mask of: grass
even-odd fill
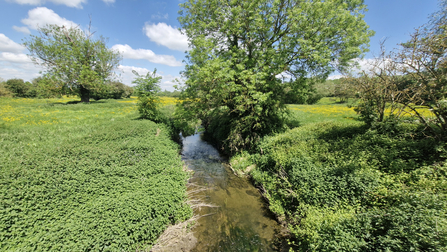
[[[170,130],[164,125],[145,120],[139,120],[134,98],[125,100],[102,100],[88,104],[74,103],[75,99],[24,99],[0,98],[0,208],[0,251],[77,251],[94,250],[114,251],[149,250],[167,226],[189,218],[192,209],[185,204],[187,175],[183,170],[178,145],[171,141]]]
[[[317,104],[313,105],[287,105],[291,113],[291,118],[299,123],[299,125],[304,125],[319,122],[329,121],[340,122],[352,122],[356,121],[358,117],[356,113],[353,108],[349,108],[346,104],[338,104],[335,99],[324,97],[326,98],[321,99]]]

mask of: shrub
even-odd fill
[[[23,97],[28,98],[35,97],[36,95],[34,88],[30,82],[24,82],[23,79],[19,79],[15,78],[16,79],[11,79],[7,80],[5,85],[9,90],[16,97]]]
[[[250,173],[269,202],[271,210],[287,223],[292,236],[292,242],[298,251],[444,251],[447,247],[447,200],[447,164],[443,164],[445,157],[445,143],[432,138],[427,138],[419,133],[420,129],[412,127],[396,126],[392,134],[384,134],[380,131],[369,129],[362,124],[318,123],[295,128],[284,133],[266,137],[259,144],[256,152],[246,158],[258,167]]]
[[[12,95],[12,94],[6,85],[6,83],[1,80],[0,81],[0,97],[11,97]]]
[[[112,81],[112,82],[107,83],[99,88],[94,90],[92,90],[90,97],[96,100],[105,99],[116,99],[129,98],[133,92],[133,89],[120,82],[116,81]]]
[[[132,82],[132,83],[136,84],[135,90],[137,94],[138,98],[138,109],[142,118],[148,119],[154,121],[161,121],[163,118],[163,116],[158,109],[159,105],[159,99],[156,95],[160,90],[159,83],[162,77],[156,75],[156,68],[152,73],[148,72],[145,76],[139,74],[135,71],[132,72],[137,76]]]

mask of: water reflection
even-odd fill
[[[193,196],[207,203],[218,207],[199,207],[194,214],[205,215],[198,222],[193,231],[199,242],[194,251],[276,251],[275,238],[280,229],[278,224],[272,217],[258,191],[247,179],[236,177],[229,168],[224,159],[214,147],[202,140],[200,133],[183,139],[182,157],[189,169],[195,172],[189,182],[206,188]]]

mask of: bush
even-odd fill
[[[12,94],[8,88],[7,89],[6,83],[0,80],[0,97],[11,97],[12,95]]]
[[[101,86],[100,89],[92,90],[90,97],[96,100],[105,99],[116,99],[129,98],[133,92],[132,88],[120,82],[116,81],[111,81],[113,82],[106,83],[106,85]]]
[[[24,82],[23,79],[19,79],[15,78],[17,79],[11,79],[7,80],[5,85],[12,94],[16,97],[18,97],[31,98],[36,96],[36,92],[33,86],[30,82]]]
[[[256,183],[264,193],[270,204],[270,209],[286,222],[293,237],[292,242],[298,251],[443,251],[447,246],[447,200],[447,164],[443,164],[445,157],[445,144],[432,138],[425,138],[418,128],[399,126],[394,128],[392,134],[384,134],[380,131],[368,129],[364,124],[318,123],[292,129],[282,134],[266,137],[260,142],[256,152],[247,158],[258,167],[250,173]]]
[[[138,98],[138,109],[140,113],[141,118],[148,119],[157,122],[163,120],[163,116],[158,109],[159,105],[159,99],[156,95],[160,90],[159,83],[162,77],[156,76],[156,68],[152,73],[148,72],[145,76],[143,75],[139,75],[136,71],[132,71],[136,76],[135,80],[131,82],[136,84],[135,90],[137,94]]]

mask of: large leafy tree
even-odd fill
[[[302,84],[315,77],[323,78],[336,69],[346,67],[349,60],[361,56],[367,49],[369,38],[373,34],[363,20],[364,5],[362,0],[328,0],[324,1],[306,0],[189,0],[181,5],[179,21],[190,42],[191,49],[188,53],[186,70],[183,75],[187,78],[184,93],[183,111],[202,120],[203,125],[214,133],[214,137],[222,140],[228,151],[235,151],[244,148],[248,148],[262,136],[282,126],[282,116],[286,110],[283,99],[285,91],[284,85],[277,75],[287,76],[293,84],[288,86],[287,90],[306,87]]]
[[[54,25],[48,25],[39,29],[40,36],[31,35],[24,43],[30,53],[29,55],[34,63],[44,67],[47,75],[57,79],[64,83],[63,87],[71,92],[80,96],[82,102],[89,102],[91,92],[101,89],[106,82],[113,74],[121,59],[121,57],[119,53],[107,48],[105,40],[103,37],[95,39],[90,31],[85,32],[77,27],[69,27]]]

